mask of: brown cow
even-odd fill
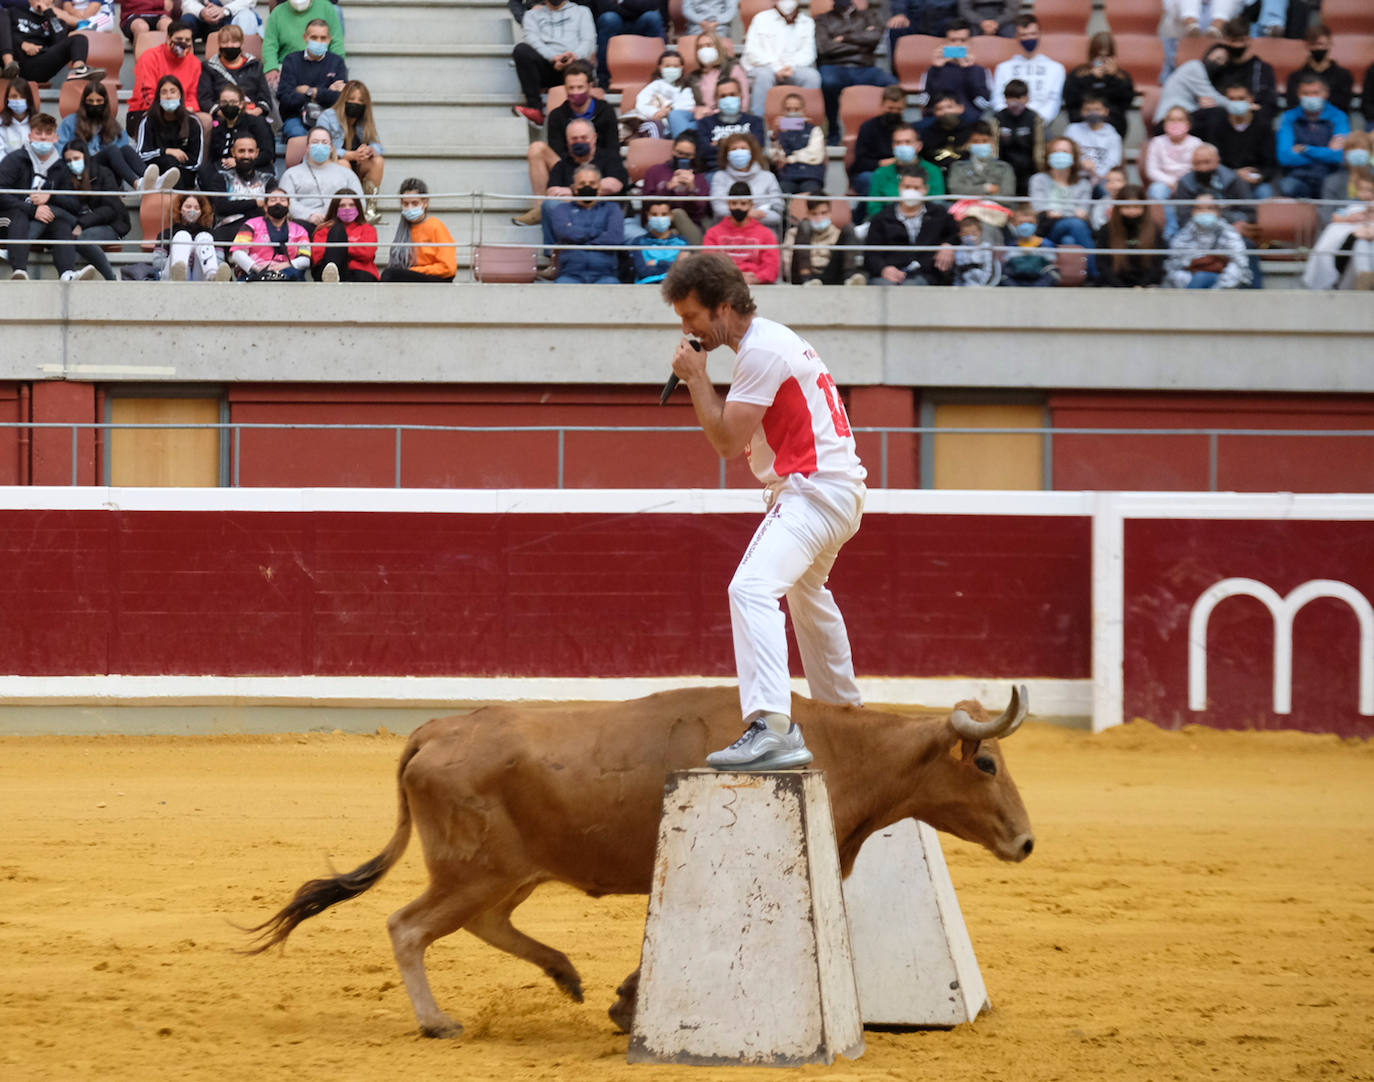
[[[414,822],[422,843],[431,883],[422,895],[389,917],[388,925],[396,958],[423,1035],[456,1036],[463,1028],[439,1008],[429,987],[423,956],[432,942],[462,928],[490,944],[541,967],[570,997],[582,1001],[581,978],[566,955],[515,930],[509,916],[539,884],[558,879],[594,896],[649,892],[666,774],[702,766],[705,753],[734,739],[740,726],[736,688],[675,690],[624,703],[581,706],[491,706],[466,715],[432,720],[412,733],[399,761],[399,823],[383,852],[351,872],[305,883],[279,913],[250,931],[260,934],[254,954],[284,941],[300,922],[369,889],[402,857]],[[1029,818],[994,738],[1011,734],[1026,714],[1024,687],[1001,717],[990,722],[977,702],[961,702],[950,715],[906,716],[795,699],[793,718],[804,727],[816,769],[825,771],[843,874],[848,875],[866,837],[909,816],[987,848],[1006,861],[1024,860],[1034,847]],[[627,979],[611,1017],[628,1029],[638,973]]]

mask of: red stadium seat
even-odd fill
[[[1088,36],[1082,33],[1042,33],[1039,48],[1040,52],[1061,63],[1069,71],[1086,63],[1088,59]]]
[[[673,140],[665,138],[636,138],[627,143],[625,165],[632,183],[638,185],[650,167],[667,162],[672,154]]]
[[[475,248],[473,264],[474,277],[480,282],[509,283],[529,283],[535,281],[537,249],[533,247],[519,247],[511,248],[482,245]]]
[[[1308,57],[1308,48],[1306,42],[1302,40],[1279,38],[1257,38],[1252,41],[1252,47],[1255,54],[1274,67],[1277,86],[1281,94],[1285,89],[1289,76],[1306,65]]]
[[[833,0],[811,0],[809,11],[813,19],[817,16],[833,10]]]
[[[1071,34],[1078,35],[1086,34],[1088,23],[1092,13],[1092,0],[1036,0],[1033,9],[1043,35]]]
[[[922,77],[931,63],[935,50],[944,44],[944,39],[930,35],[912,34],[897,39],[895,53],[893,60],[893,70],[901,86],[909,92],[919,91]]]
[[[839,111],[846,155],[846,167],[852,165],[854,149],[859,128],[863,122],[879,113],[881,106],[883,88],[874,86],[858,85],[844,88],[841,92]]]
[[[1352,72],[1355,94],[1365,94],[1364,80],[1366,73],[1374,62],[1374,33],[1360,35],[1333,35],[1332,53],[1337,62]],[[1365,103],[1362,110],[1367,121],[1374,118],[1374,103]]]
[[[1334,39],[1344,35],[1374,35],[1374,5],[1367,0],[1323,0],[1320,11],[1321,20],[1331,29]]]
[[[59,116],[63,118],[78,111],[82,96],[88,86],[89,80],[73,80],[69,79],[62,82],[59,100]],[[109,101],[116,107],[118,106],[117,94],[119,85],[114,78],[107,78],[101,81]]]
[[[168,35],[162,31],[151,30],[139,35],[134,44],[134,54],[136,59],[149,49],[165,44]]]
[[[143,251],[153,251],[156,247],[156,240],[159,234],[170,225],[173,196],[163,192],[154,192],[141,196],[139,210],[140,224],[144,239],[142,245]]]
[[[243,52],[256,58],[262,58],[263,40],[262,35],[244,35]],[[219,48],[218,42],[219,32],[215,31],[207,36],[205,44],[205,60],[208,61],[217,56]]]
[[[1158,0],[1105,0],[1105,16],[1111,32],[1115,35],[1127,33],[1134,34],[1149,34],[1157,36],[1161,18],[1161,6]]]
[[[753,19],[759,12],[775,8],[775,0],[741,0],[739,11],[746,34]]]
[[[1257,211],[1257,223],[1260,235],[1259,247],[1298,248],[1310,248],[1317,238],[1321,225],[1317,209],[1310,204],[1288,199],[1275,198],[1258,203]],[[1285,255],[1267,255],[1266,258],[1294,261],[1304,259],[1306,254],[1289,254]]]
[[[683,59],[684,76],[696,71],[699,66],[696,59],[696,44],[698,35],[685,34],[678,37],[675,47]]]
[[[663,39],[623,33],[610,38],[607,51],[607,65],[610,75],[610,90],[620,90],[631,84],[647,82],[653,78],[660,57],[667,47]]]
[[[785,98],[793,94],[799,95],[804,98],[807,117],[815,124],[824,128],[826,120],[823,94],[820,88],[803,88],[787,85],[776,85],[770,89],[765,101],[763,113],[766,131],[771,133],[774,129],[775,121],[783,114]]]
[[[124,36],[117,31],[106,32],[86,31],[76,31],[75,34],[86,38],[89,42],[87,62],[90,67],[104,69],[110,81],[114,82],[117,87],[124,58]]]
[[[288,139],[286,144],[285,167],[289,168],[302,162],[304,158],[308,141],[308,136],[296,136]]]
[[[1059,286],[1072,287],[1079,286],[1086,280],[1088,259],[1086,249],[1078,245],[1064,244],[1057,248],[1057,261],[1060,272]]]
[[[1115,34],[1114,38],[1116,45],[1118,66],[1129,74],[1138,89],[1159,85],[1165,58],[1163,42],[1156,34]],[[1142,111],[1148,122],[1150,114]]]
[[[685,16],[683,0],[669,0],[669,15],[672,28],[672,35],[675,40],[680,40],[687,30],[688,22]]]

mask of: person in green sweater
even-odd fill
[[[882,197],[895,197],[899,194],[900,178],[903,173],[909,173],[913,167],[923,170],[928,180],[928,196],[942,196],[947,193],[943,174],[938,167],[920,157],[922,142],[913,125],[903,123],[894,129],[892,135],[893,157],[890,163],[882,165],[873,172],[867,207],[868,215],[871,219],[892,203],[881,201]]]
[[[267,19],[264,31],[262,65],[269,85],[275,92],[280,78],[281,61],[289,54],[305,49],[305,29],[312,20],[320,19],[326,22],[330,29],[329,51],[346,59],[343,27],[336,8],[329,0],[287,0],[272,9]]]

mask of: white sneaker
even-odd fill
[[[324,268],[321,274],[321,281],[325,283],[339,283],[340,277],[338,267],[336,263],[328,263]]]
[[[135,186],[137,191],[148,192],[157,187],[160,172],[159,167],[155,164],[149,164],[145,170],[142,177]]]
[[[176,282],[183,282],[187,281],[188,275],[188,265],[184,262],[179,261],[172,263],[169,274],[169,280]]]
[[[60,280],[64,282],[73,281],[77,279],[77,273],[74,269],[60,273]]]
[[[797,768],[805,766],[813,760],[812,753],[806,748],[800,727],[794,721],[785,734],[775,732],[760,719],[755,719],[739,739],[727,748],[707,755],[707,764],[716,770],[743,771],[765,771]]]
[[[29,276],[25,269],[17,269],[12,271],[11,276],[11,280],[14,281],[29,280]]]
[[[87,265],[75,274],[76,280],[90,281],[101,277],[99,270],[92,265]]]
[[[181,176],[181,170],[177,167],[171,167],[163,174],[157,182],[158,189],[163,192],[169,192],[174,189]]]

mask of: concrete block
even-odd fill
[[[787,1066],[832,1062],[836,1054],[857,1059],[864,1047],[828,793],[818,772],[730,773],[702,770],[672,773],[666,784],[629,1062]]]
[[[844,890],[864,1025],[952,1026],[974,1020],[990,1003],[935,829],[910,818],[874,834],[865,842]]]

